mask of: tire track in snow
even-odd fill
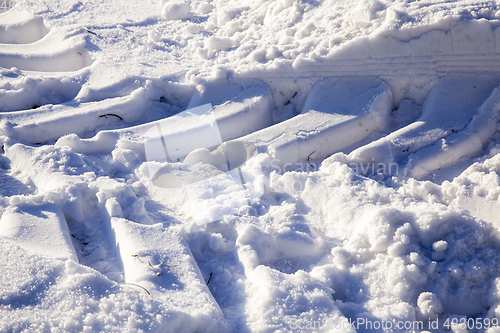
[[[86,50],[83,38],[73,31],[65,33],[58,28],[47,29],[41,16],[34,16],[26,11],[11,10],[0,15],[0,68],[0,107],[0,111],[12,111],[36,108],[48,104],[60,104],[71,100],[76,97],[81,87],[81,78],[77,78],[79,74],[56,74],[59,72],[78,71],[90,65],[92,61]],[[28,71],[35,71],[40,73],[33,73]],[[40,77],[42,72],[45,77]]]

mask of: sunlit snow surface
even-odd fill
[[[276,332],[498,332],[500,324],[500,137],[497,132],[500,107],[500,10],[494,1],[296,1],[292,0],[222,1],[63,1],[20,1],[9,11],[0,10],[0,332]],[[202,114],[192,109],[211,104]]]

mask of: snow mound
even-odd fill
[[[163,4],[162,11],[162,16],[164,17],[168,20],[181,20],[186,19],[189,15],[190,7],[188,3],[183,2],[173,3],[169,1],[167,1]],[[163,0],[162,3],[164,2]]]

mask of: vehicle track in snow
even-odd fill
[[[17,173],[0,175],[13,185],[0,195],[9,197],[22,192],[29,193],[20,179],[27,177],[40,192],[33,192],[52,198],[58,207],[49,206],[59,226],[68,223],[73,242],[65,244],[76,253],[79,262],[98,271],[114,281],[138,284],[153,292],[156,298],[172,306],[177,303],[181,292],[185,300],[175,308],[198,308],[190,298],[205,301],[212,309],[207,317],[235,316],[237,328],[246,328],[245,319],[237,316],[258,288],[258,273],[271,275],[269,267],[280,271],[274,283],[314,264],[318,253],[327,253],[338,240],[320,236],[313,228],[301,223],[307,214],[298,201],[286,208],[276,188],[275,200],[266,207],[251,207],[237,216],[251,227],[226,220],[220,225],[209,230],[210,238],[192,233],[184,240],[169,229],[171,221],[189,217],[184,206],[153,186],[138,166],[146,160],[142,139],[153,125],[168,124],[174,117],[163,119],[158,115],[172,115],[181,108],[162,109],[164,91],[152,80],[128,94],[85,101],[74,100],[80,89],[79,84],[34,79],[35,85],[49,89],[43,95],[57,93],[62,97],[19,104],[8,104],[7,100],[21,96],[4,92],[0,99],[2,125],[0,134],[22,144],[13,148],[7,143],[5,157],[16,163]],[[197,87],[187,108],[212,103],[223,141],[241,140],[253,142],[261,153],[267,153],[277,161],[276,166],[310,165],[311,154],[320,161],[338,152],[351,153],[344,162],[362,165],[395,163],[410,176],[427,177],[429,173],[457,162],[460,158],[481,153],[495,133],[498,119],[500,57],[497,44],[499,31],[481,26],[479,30],[459,27],[449,32],[431,32],[407,43],[393,38],[357,41],[328,63],[314,64],[304,61],[292,69],[261,72],[238,73],[233,77],[208,82]],[[0,44],[0,66],[28,71],[76,71],[90,65],[78,31],[69,38],[50,32],[28,45]],[[97,167],[85,166],[85,172],[72,175],[63,162],[77,160],[83,155],[111,155],[113,167],[99,175]],[[446,96],[446,89],[460,90],[465,101],[474,100],[464,111],[460,124],[444,122],[439,113],[455,101]],[[423,105],[421,118],[397,124],[401,129],[393,131],[394,112],[404,99],[411,99]],[[259,221],[270,209],[282,209],[291,222],[270,236],[258,230]],[[15,70],[5,70],[2,74],[8,81],[2,89],[24,91],[33,83]],[[235,259],[239,266],[231,270],[217,269],[218,262],[203,259],[225,251],[228,257],[238,254],[255,261]],[[429,34],[438,34],[443,40],[435,54],[426,54],[420,47]],[[491,45],[487,50],[471,49],[471,45],[461,41],[472,36],[482,45]],[[322,294],[328,296],[327,308],[335,309],[327,287],[314,281]],[[40,20],[32,19],[18,29],[43,29]],[[46,189],[53,176],[61,177],[60,188]],[[160,208],[167,212],[161,225],[151,225],[151,215],[161,220]],[[238,297],[226,299],[221,288],[232,289]],[[408,131],[412,139],[419,139],[416,145],[405,145]],[[57,144],[34,149],[28,145],[55,142]],[[278,88],[282,82],[296,80],[283,91]],[[57,44],[57,50],[52,55],[42,50]],[[334,297],[348,299],[352,289]],[[20,213],[10,212],[3,219],[14,219]],[[373,48],[377,43],[391,46],[384,50]],[[214,278],[208,288],[204,285],[209,275]],[[88,207],[77,207],[86,196]],[[44,154],[52,154],[54,161],[43,159]],[[158,110],[152,115],[146,114],[154,105]],[[238,279],[248,279],[250,283],[242,286]],[[418,154],[429,147],[432,153]],[[160,252],[163,243],[171,246]],[[449,112],[461,109],[456,104]],[[259,247],[272,250],[259,252]]]

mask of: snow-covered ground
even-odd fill
[[[500,8],[495,1],[377,0],[258,0],[254,1],[126,0],[0,1],[0,322],[0,332],[98,332],[500,332],[500,134]]]

